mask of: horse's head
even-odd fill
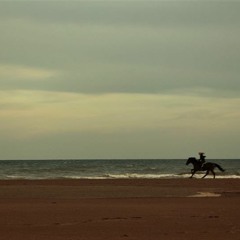
[[[192,157],[188,158],[188,159],[186,163],[186,165],[190,165],[188,164],[193,163],[194,159],[195,160],[197,159],[195,157]]]

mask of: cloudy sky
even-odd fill
[[[0,1],[0,159],[56,159],[131,158],[186,158],[191,155],[196,156],[199,151],[205,151],[208,158],[240,158],[239,150],[240,136],[240,29],[240,1],[148,1],[129,0],[87,1],[15,1]]]

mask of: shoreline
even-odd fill
[[[148,239],[152,240],[159,239],[170,240],[177,239],[182,240],[201,239],[238,240],[240,233],[239,212],[240,194],[240,180],[236,179],[134,179],[88,180],[0,180],[0,223],[1,239],[6,240],[46,240],[64,240],[68,239],[109,240],[121,239],[142,240]]]

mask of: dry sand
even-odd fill
[[[62,180],[20,181],[0,181],[0,240],[38,240],[59,239],[70,240],[81,239],[85,240],[100,239],[105,240],[126,239],[149,240],[153,239],[194,240],[201,239],[222,240],[240,239],[240,179],[168,179],[154,180],[128,179],[130,180]]]

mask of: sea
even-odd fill
[[[106,160],[100,159],[102,160],[0,160],[0,180],[23,179],[35,180],[46,179],[134,179],[160,179],[183,178],[189,178],[192,165],[186,166],[186,160],[182,159],[176,159],[172,160],[168,159],[146,159],[142,160],[140,159],[134,160],[120,159]],[[225,172],[221,172],[216,169],[216,178],[240,178],[240,159],[224,159],[219,160],[208,160],[217,163],[225,169]],[[203,176],[204,172],[200,172],[194,177],[199,178]],[[209,174],[208,178],[212,178],[212,174]]]

